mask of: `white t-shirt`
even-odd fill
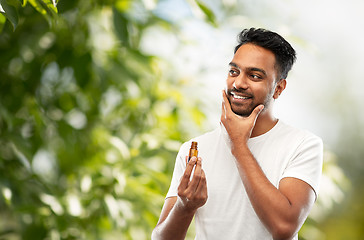
[[[223,239],[236,240],[243,240],[272,239],[271,235],[257,216],[252,206],[245,190],[235,163],[235,159],[231,153],[229,137],[223,125],[214,130],[192,140],[198,142],[199,155],[202,159],[202,167],[206,174],[208,194],[208,199],[204,206],[198,209],[195,216],[196,230],[196,240],[219,240]],[[293,177],[303,180],[311,186],[317,195],[322,168],[323,143],[321,139],[311,133],[287,125],[279,121],[268,133],[247,140],[249,148],[265,174],[272,184],[278,188],[280,180],[286,177]],[[166,197],[177,196],[177,189],[181,178],[186,168],[185,158],[188,154],[191,142],[186,142],[181,147],[177,156],[170,188]],[[294,239],[299,239],[296,235]]]

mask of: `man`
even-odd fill
[[[152,239],[184,239],[191,221],[195,215],[197,240],[248,239],[254,240],[269,239],[298,239],[297,233],[307,217],[317,195],[322,166],[322,140],[311,133],[287,125],[273,116],[273,104],[286,87],[286,78],[296,58],[295,51],[287,41],[276,33],[262,29],[244,29],[239,35],[239,43],[234,52],[234,56],[229,65],[229,73],[226,81],[227,89],[223,93],[221,123],[218,129],[193,139],[198,142],[199,158],[194,157],[187,163],[187,157],[190,142],[183,144],[177,157],[171,185],[157,225],[152,234]]]

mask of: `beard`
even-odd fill
[[[263,111],[267,110],[272,98],[274,93],[274,89],[266,95],[264,99],[260,100],[256,99],[255,95],[253,94],[243,90],[239,90],[235,88],[232,88],[227,90],[228,101],[229,101],[232,111],[236,114],[243,117],[247,117],[251,115],[252,111],[258,106],[262,104],[264,107]],[[242,103],[242,104],[235,102],[230,101],[233,97],[233,93],[239,94],[248,97],[249,101],[246,103]]]

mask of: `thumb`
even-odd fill
[[[264,108],[264,105],[261,104],[257,106],[252,112],[250,116],[250,117],[254,118],[255,121]]]

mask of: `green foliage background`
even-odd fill
[[[191,129],[198,129],[205,117],[193,104],[199,105],[190,98],[188,103],[181,90],[188,83],[165,75],[163,69],[168,67],[168,63],[142,53],[138,48],[144,29],[156,24],[173,32],[179,29],[146,9],[142,1],[59,1],[56,8],[50,1],[23,1],[1,1],[3,8],[13,10],[1,15],[0,58],[1,77],[0,86],[0,189],[2,193],[0,199],[0,239],[123,239],[147,239],[157,221],[164,198],[162,193],[167,191],[176,153],[181,143],[191,136]],[[103,37],[113,43],[106,49],[96,38]],[[195,128],[185,128],[190,124]]]
[[[58,0],[0,0],[3,11],[0,15],[0,233],[0,239],[148,239],[158,219],[170,181],[176,154],[182,142],[206,130],[206,118],[201,110],[203,103],[189,91],[197,84],[174,74],[171,62],[147,54],[141,50],[141,42],[147,29],[155,26],[176,35],[180,33],[181,25],[161,17],[148,4],[165,2],[140,0]],[[348,194],[344,201],[336,199],[337,195],[326,196],[324,191],[301,231],[300,239],[363,239],[363,191],[351,191],[362,187],[363,173],[360,121],[352,121],[361,117],[343,119],[343,137],[337,148],[333,146],[326,147],[325,156],[324,175],[339,194]],[[218,26],[217,17],[204,1],[189,0],[190,7],[204,17],[204,21],[214,27]],[[233,4],[224,8],[219,14],[220,19],[235,14],[238,9]],[[189,237],[193,240],[193,227]]]

